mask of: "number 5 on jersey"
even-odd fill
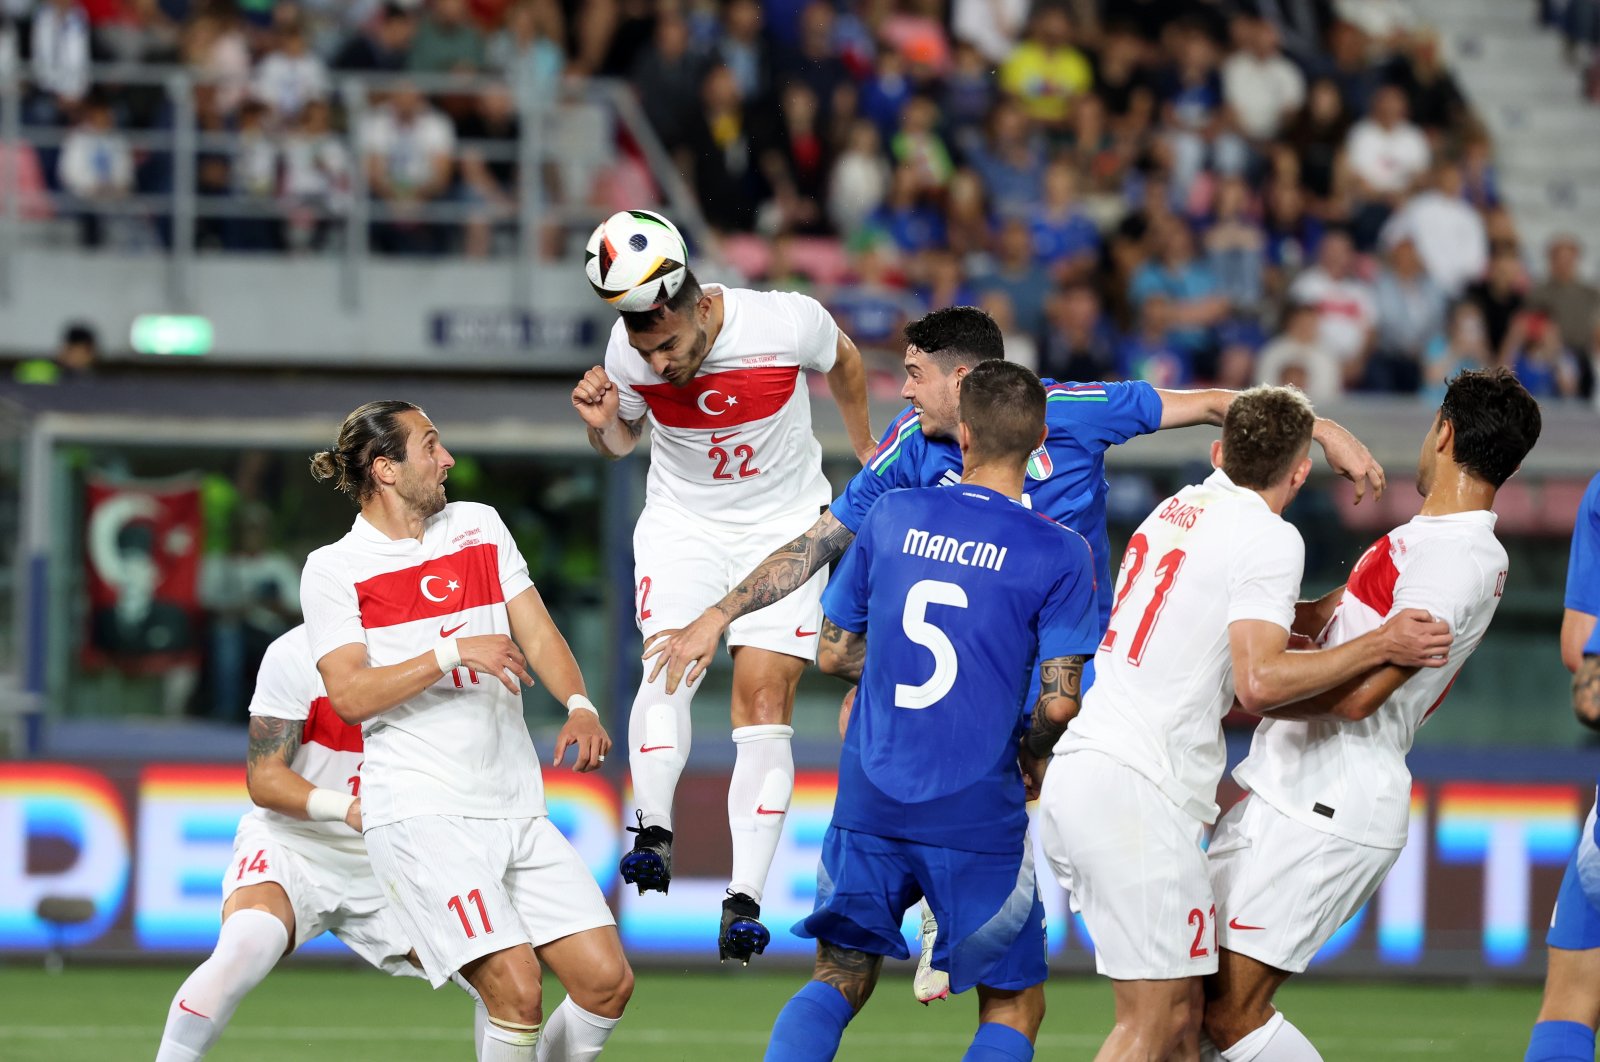
[[[1155,587],[1128,646],[1127,659],[1132,666],[1140,666],[1147,644],[1163,612],[1167,598],[1183,565],[1186,554],[1182,549],[1172,549],[1162,556],[1154,569]],[[1142,574],[1149,551],[1148,539],[1140,532],[1131,537],[1121,566],[1125,577],[1115,600],[1107,631],[1099,648],[1105,651],[1112,650],[1118,636],[1114,625],[1121,607]]]
[[[928,679],[919,685],[895,684],[895,707],[909,709],[925,709],[935,704],[947,695],[956,682],[959,666],[956,650],[945,632],[925,617],[929,605],[942,605],[966,609],[969,599],[960,585],[939,580],[921,580],[914,584],[907,593],[902,615],[903,631],[909,640],[929,650],[934,657],[934,669]]]

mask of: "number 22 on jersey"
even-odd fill
[[[1167,598],[1182,568],[1186,555],[1182,549],[1174,548],[1162,555],[1151,573],[1154,583],[1153,591],[1128,645],[1127,660],[1134,667],[1140,666],[1151,635],[1162,616]],[[1131,538],[1122,562],[1122,585],[1116,596],[1107,631],[1099,648],[1110,652],[1118,639],[1116,624],[1122,606],[1144,573],[1150,551],[1150,544],[1144,533],[1136,533]]]

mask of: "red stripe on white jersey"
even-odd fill
[[[339,752],[363,752],[362,728],[357,724],[347,724],[334,713],[329,697],[317,697],[311,704],[302,732],[302,744],[317,744]]]
[[[667,383],[636,385],[635,389],[643,399],[657,422],[666,427],[694,429],[718,429],[765,419],[779,412],[794,394],[800,369],[797,365],[727,370],[695,377],[687,386],[680,388]]]
[[[497,547],[491,543],[481,543],[416,566],[374,576],[355,585],[362,625],[366,629],[382,628],[435,617],[448,617],[472,608],[502,603],[504,599],[500,582]]]
[[[1359,559],[1348,580],[1346,592],[1375,612],[1380,619],[1387,616],[1392,606],[1395,587],[1400,574],[1390,553],[1390,541],[1387,535],[1373,544]]]
[[[1451,691],[1456,680],[1459,676],[1459,670],[1449,681],[1439,696],[1427,710],[1422,717],[1422,721],[1426,721],[1442,704]]]

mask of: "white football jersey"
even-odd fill
[[[347,644],[365,644],[369,666],[380,667],[408,661],[432,650],[441,638],[511,633],[506,603],[533,586],[523,558],[495,509],[478,503],[452,502],[426,522],[422,540],[389,538],[358,515],[349,534],[309,555],[302,577],[301,597],[314,661]],[[363,723],[362,814],[365,829],[415,816],[436,814],[483,818],[533,817],[546,814],[539,764],[523,716],[521,699],[492,676],[477,674],[464,665],[447,673],[418,696]]]
[[[1402,848],[1407,840],[1412,782],[1405,760],[1418,728],[1441,703],[1459,672],[1486,632],[1504,590],[1509,558],[1493,532],[1497,516],[1488,510],[1434,517],[1419,516],[1385,536],[1365,552],[1352,571],[1344,593],[1318,644],[1324,647],[1343,644],[1375,629],[1403,609],[1422,609],[1449,624],[1454,639],[1445,668],[1418,670],[1372,715],[1361,721],[1264,720],[1255,732],[1250,753],[1234,772],[1236,781],[1282,813],[1319,830],[1371,847]]]
[[[1156,508],[1131,538],[1120,569],[1109,627],[1095,656],[1095,679],[1081,710],[1055,748],[1056,755],[1094,748],[1142,773],[1185,812],[1208,824],[1217,818],[1216,789],[1227,763],[1221,721],[1234,704],[1234,687],[1228,626],[1238,620],[1263,620],[1291,629],[1303,568],[1305,547],[1297,530],[1270,509],[1258,492],[1236,486],[1219,468],[1200,485],[1188,486]]]
[[[723,294],[723,326],[695,377],[683,388],[667,383],[630,344],[621,318],[614,325],[606,353],[605,372],[618,388],[620,417],[632,421],[648,415],[652,428],[647,503],[670,505],[694,518],[741,526],[759,525],[803,511],[817,512],[831,500],[831,489],[821,470],[821,448],[812,431],[809,397],[802,370],[828,371],[835,363],[839,328],[815,298],[795,293],[706,286],[706,292]]]
[[[264,654],[248,714],[301,722],[300,745],[290,761],[290,768],[314,786],[359,796],[363,745],[360,727],[342,722],[333,712],[315,662],[305,624],[298,625],[275,640]],[[298,820],[258,806],[251,814],[277,830],[285,830],[351,851],[364,852],[363,840],[342,823]]]

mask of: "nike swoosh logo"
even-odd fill
[[[440,635],[441,638],[449,638],[468,624],[464,622],[457,626],[447,630],[441,626]]]
[[[649,746],[641,745],[638,752],[645,753],[661,750],[669,750],[675,748],[675,746]]]
[[[805,631],[799,626],[797,626],[795,633],[796,638],[804,638],[816,635],[818,632],[814,630],[809,632]]]
[[[720,434],[713,432],[710,438],[711,443],[716,444],[730,440],[741,433],[738,431]]]
[[[1229,928],[1238,931],[1249,931],[1264,930],[1264,927],[1240,924],[1236,918],[1232,918],[1228,924]]]
[[[181,1010],[206,1020],[211,1020],[209,1016],[205,1015],[186,1006],[186,1001],[180,998],[178,1005]]]
[[[767,809],[759,805],[756,810],[756,814],[761,815],[781,815],[786,814],[786,810],[782,809]]]

